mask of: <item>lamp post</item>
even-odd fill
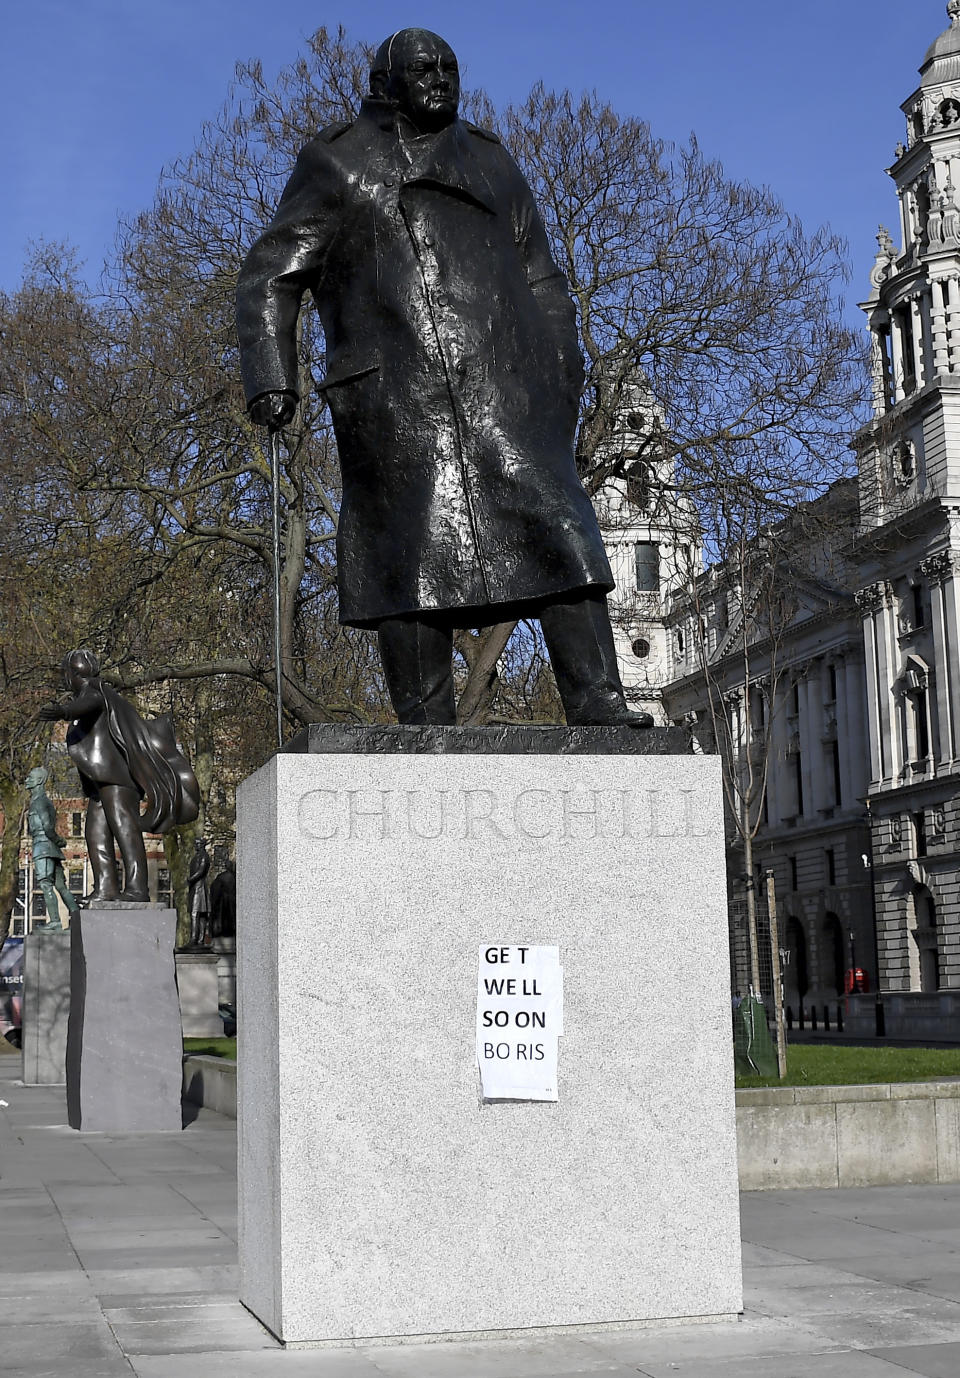
[[[853,929],[848,930],[849,951],[850,955],[849,958],[853,988],[853,993],[859,993],[859,985],[856,974],[856,962],[855,933]]]

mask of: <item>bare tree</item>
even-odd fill
[[[269,463],[262,434],[245,419],[233,322],[233,286],[245,249],[270,218],[299,147],[325,124],[354,117],[365,88],[371,50],[321,28],[296,62],[269,85],[258,63],[242,66],[220,116],[204,128],[192,153],[166,170],[153,206],[121,229],[116,257],[97,295],[85,291],[56,252],[42,256],[18,297],[3,302],[5,359],[0,367],[0,400],[43,485],[58,496],[49,516],[37,500],[29,517],[36,531],[105,530],[135,553],[142,615],[110,624],[118,676],[127,687],[225,677],[246,687],[263,716],[274,686],[270,623]],[[591,491],[617,469],[637,472],[651,455],[670,457],[676,492],[692,496],[705,533],[721,503],[753,509],[760,496],[779,513],[838,469],[861,381],[859,349],[840,321],[834,301],[843,273],[840,245],[825,231],[808,237],[769,192],[733,182],[695,146],[676,151],[598,99],[536,89],[525,104],[496,115],[481,91],[467,98],[467,113],[498,127],[532,183],[579,310],[588,373],[578,445],[580,468]],[[286,436],[282,477],[284,541],[280,587],[282,699],[290,726],[323,719],[378,720],[388,711],[370,636],[337,625],[335,542],[340,486],[330,419],[316,385],[323,369],[323,340],[309,306],[300,320],[301,408]],[[534,716],[557,708],[549,689],[541,693],[536,640],[508,625],[457,637],[463,665],[460,717]],[[625,387],[639,375],[646,380],[663,420],[650,426],[639,452],[618,455],[609,442]]]

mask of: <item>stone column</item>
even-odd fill
[[[871,370],[872,392],[874,411],[876,416],[882,416],[887,408],[887,397],[886,360],[883,342],[880,331],[874,327],[871,331]]]
[[[817,710],[816,695],[813,691],[812,679],[815,673],[816,662],[810,662],[803,670],[800,680],[799,706],[800,710],[798,726],[801,752],[801,772],[804,800],[804,816],[813,818],[821,804],[819,797],[819,772],[815,771],[815,754],[822,750],[818,725],[814,719]]]
[[[844,774],[845,804],[847,808],[859,808],[858,799],[865,794],[870,782],[870,745],[866,729],[870,718],[864,711],[867,705],[865,673],[861,668],[857,658],[851,653],[845,657],[843,668],[843,679],[847,729],[841,742],[841,761]]]
[[[951,274],[944,283],[946,298],[945,306],[946,310],[948,352],[951,372],[960,370],[960,329],[958,329],[958,312],[960,312],[960,281],[956,274]]]
[[[878,626],[878,614],[882,609],[882,596],[880,584],[866,586],[855,595],[862,614],[864,643],[870,754],[870,786],[875,789],[889,773],[888,756],[883,735],[884,725],[881,703],[881,680]]]
[[[904,364],[901,329],[895,316],[892,313],[890,335],[892,372],[893,398],[895,403],[900,401],[905,397],[904,380]]]
[[[960,654],[960,588],[956,575],[953,552],[945,551],[930,557],[922,563],[921,568],[931,585],[937,692],[937,707],[940,725],[940,762],[955,761],[960,757],[960,670],[957,665]]]
[[[834,706],[836,725],[836,738],[839,757],[840,798],[837,802],[838,807],[845,809],[851,808],[853,801],[853,788],[850,773],[851,736],[850,709],[847,698],[846,673],[846,663],[844,658],[837,656],[833,662],[836,684],[836,698]]]
[[[926,315],[921,304],[923,293],[919,292],[911,298],[909,304],[912,326],[914,361],[914,370],[918,388],[922,387],[928,379],[927,374],[925,342],[926,344]]]
[[[943,374],[949,371],[948,335],[946,313],[946,296],[947,284],[937,279],[931,285],[931,315],[934,368],[935,374]]]

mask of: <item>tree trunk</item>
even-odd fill
[[[498,624],[487,629],[481,634],[469,665],[468,677],[458,705],[457,716],[461,725],[476,725],[482,721],[496,691],[497,681],[497,664],[517,624],[515,621]]]

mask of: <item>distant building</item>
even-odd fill
[[[873,419],[854,438],[859,478],[836,485],[827,496],[829,551],[799,548],[786,577],[795,593],[794,611],[774,653],[759,630],[743,643],[743,618],[756,591],[719,569],[684,578],[675,565],[685,521],[652,520],[623,483],[597,503],[617,577],[615,620],[622,626],[621,659],[627,683],[636,669],[624,640],[635,634],[657,648],[639,685],[645,702],[658,704],[661,720],[690,722],[708,740],[711,712],[701,648],[744,771],[763,751],[769,763],[768,796],[756,839],[754,885],[769,867],[776,877],[787,1000],[815,1005],[835,1001],[853,963],[887,993],[960,989],[960,202],[960,0],[950,0],[951,25],[927,51],[918,88],[903,105],[908,130],[890,171],[900,203],[899,246],[883,227],[865,310],[873,345]],[[744,862],[731,830],[731,949],[734,986],[745,990],[749,971],[742,926]],[[637,558],[635,584],[626,552],[630,542],[658,544],[673,553],[675,577],[662,572],[656,599],[643,587],[651,557]]]
[[[890,171],[899,199],[901,248],[882,227],[866,311],[873,344],[873,420],[856,437],[863,523],[856,548],[861,578],[858,600],[863,626],[870,728],[869,800],[873,821],[881,979],[885,990],[926,992],[960,987],[960,207],[960,0],[951,0],[951,27],[932,44],[920,69],[921,83],[902,106],[908,130]]]

